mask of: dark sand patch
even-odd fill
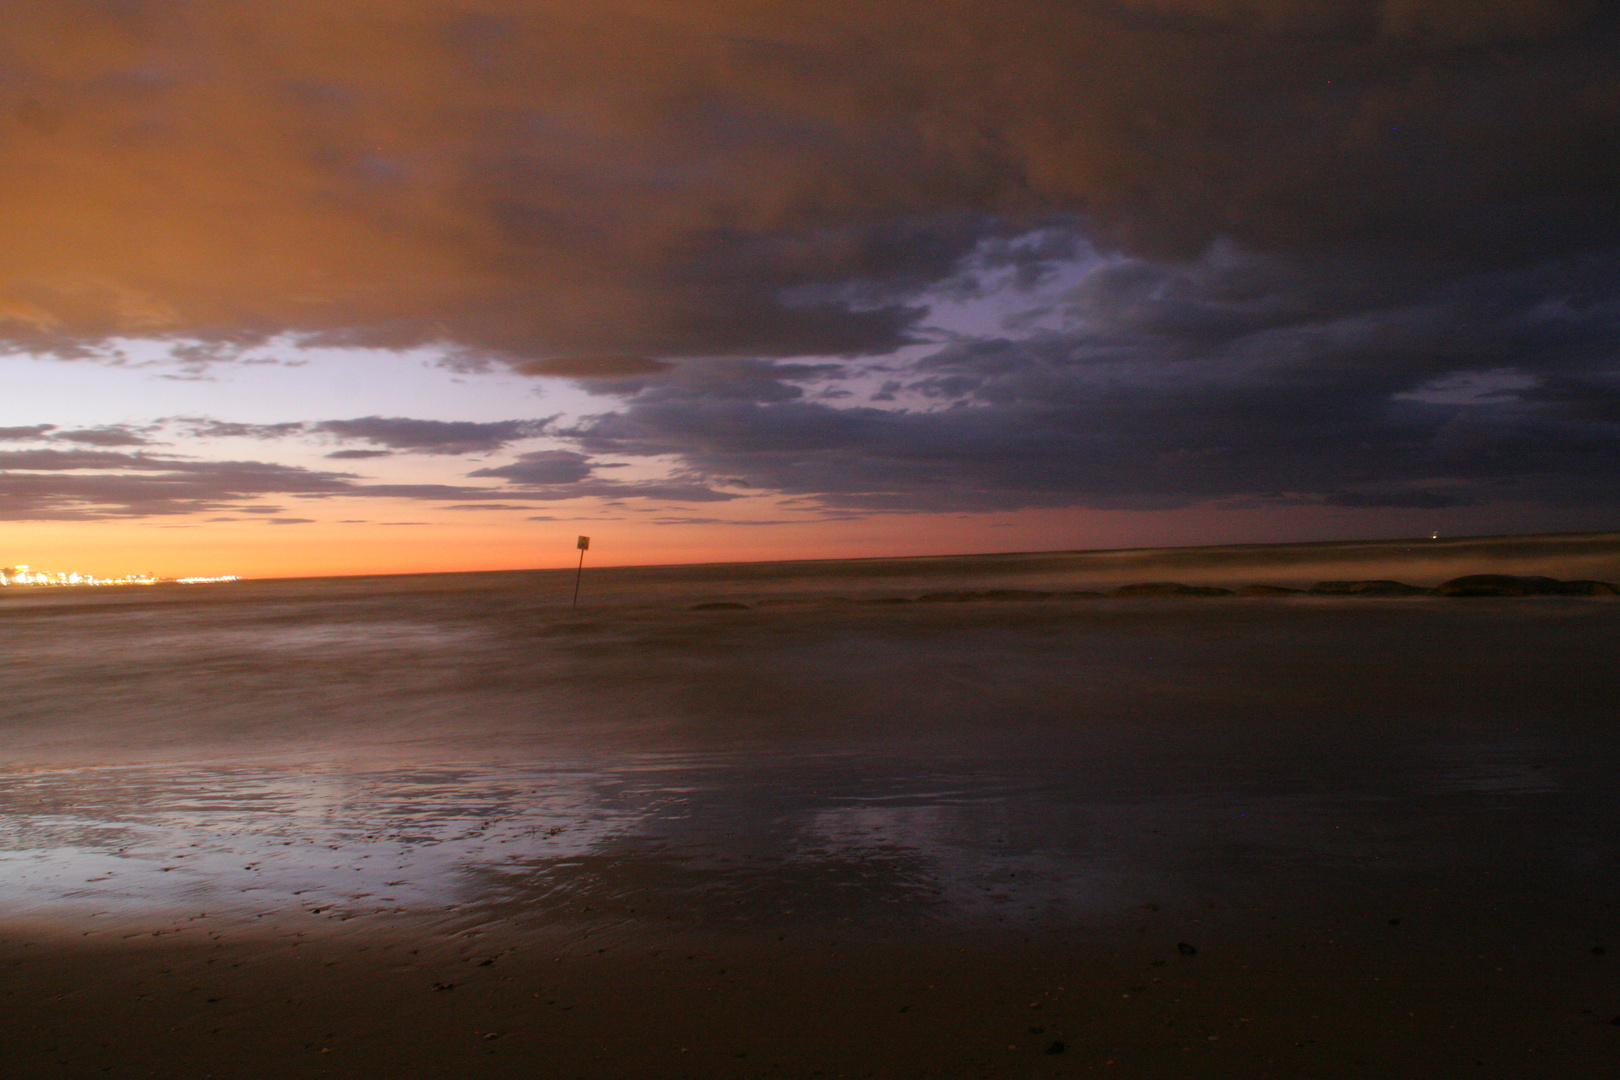
[[[878,937],[799,930],[752,938],[660,933],[647,927],[577,928],[544,936],[220,942],[104,949],[0,944],[0,970],[29,993],[7,999],[4,1030],[7,1066],[15,1076],[332,1077],[884,1077],[1065,1077],[1090,1072],[1129,1077],[1334,1077],[1385,1076],[1594,1077],[1611,1075],[1617,1040],[1613,960],[1592,955],[1584,938],[1544,926],[1527,938],[1506,938],[1498,915],[1457,906],[1448,896],[1391,924],[1387,906],[1299,913],[1139,910],[1104,927]]]

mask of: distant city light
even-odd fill
[[[147,573],[125,575],[116,577],[97,577],[90,574],[35,570],[25,563],[0,569],[0,586],[50,586],[54,587],[136,585],[155,585],[164,580]],[[234,574],[208,577],[188,577],[173,579],[174,583],[191,584],[239,581]]]

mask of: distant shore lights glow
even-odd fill
[[[93,575],[74,572],[62,572],[34,570],[26,563],[0,569],[0,585],[60,586],[150,585],[159,582],[152,574],[133,574],[110,578],[98,578]]]
[[[233,582],[239,580],[235,575],[185,577],[174,579],[161,579],[150,573],[132,574],[104,578],[82,573],[35,570],[25,563],[0,569],[0,586],[82,587],[87,586],[154,585],[170,580],[179,584],[195,584]]]

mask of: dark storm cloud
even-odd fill
[[[146,445],[150,440],[143,434],[126,426],[110,425],[91,429],[64,431],[57,431],[50,437],[54,439],[95,446],[123,446]]]
[[[713,358],[688,361],[660,372],[644,375],[618,375],[580,379],[580,385],[590,393],[600,396],[638,397],[642,400],[704,398],[769,402],[803,398],[805,391],[802,384],[837,378],[845,374],[847,369],[837,364],[777,362],[735,358]]]
[[[543,455],[529,455],[518,471],[480,470],[472,474],[509,481],[505,487],[475,487],[462,484],[373,484],[352,473],[332,473],[257,461],[209,461],[107,450],[0,450],[0,520],[96,520],[223,512],[283,515],[280,505],[240,505],[242,500],[276,494],[315,500],[346,497],[452,503],[459,511],[479,505],[498,510],[527,510],[534,507],[509,502],[516,497],[537,502],[571,499],[650,499],[668,502],[721,502],[738,497],[686,478],[625,481],[593,478],[593,465],[578,453],[558,452],[549,464]],[[305,518],[266,518],[273,523],[303,523]]]
[[[412,418],[372,416],[345,420],[251,424],[203,418],[174,418],[183,433],[200,438],[250,438],[268,440],[307,435],[354,442],[363,442],[389,448],[385,450],[347,449],[325,455],[335,459],[361,459],[385,456],[394,451],[441,455],[462,455],[492,452],[512,443],[540,436],[550,421],[545,419],[482,422],[429,420]]]
[[[447,0],[178,5],[161,0],[13,0],[0,53],[0,146],[10,167],[0,185],[0,305],[14,341],[75,356],[115,335],[171,335],[207,360],[287,331],[312,341],[399,347],[432,341],[520,362],[572,356],[780,356],[885,352],[908,338],[917,313],[908,299],[980,243],[1064,213],[1133,252],[1184,255],[1223,235],[1268,252],[1353,245],[1502,262],[1555,256],[1614,236],[1620,101],[1612,7],[1582,0],[1072,0],[895,0],[882,4],[792,0],[627,0],[606,4],[492,0],[473,9]]]
[[[1377,262],[1301,263],[1224,249],[1188,263],[1115,260],[1099,266],[1048,306],[1068,317],[1068,327],[1021,338],[972,339],[945,346],[909,365],[890,365],[878,401],[910,400],[913,408],[835,407],[794,394],[726,397],[662,381],[644,388],[616,411],[589,418],[570,433],[591,453],[676,458],[689,475],[801,496],[825,506],[878,510],[998,509],[1067,505],[1135,508],[1316,502],[1342,506],[1433,508],[1511,501],[1561,505],[1620,505],[1612,480],[1620,463],[1620,254],[1562,260],[1525,270],[1481,272],[1461,279],[1410,264],[1399,270]]]
[[[33,449],[35,450],[0,451],[0,470],[67,471],[101,468],[116,468],[140,471],[164,471],[175,467],[178,462],[174,459],[137,454],[128,454],[105,451],[81,450]],[[225,463],[197,463],[197,468],[205,468]]]
[[[454,509],[531,510],[535,503],[574,499],[644,499],[683,505],[740,498],[692,475],[630,482],[598,476],[598,470],[624,468],[622,463],[601,463],[571,450],[543,450],[519,455],[516,461],[467,473],[470,478],[501,481],[501,487],[464,484],[379,484],[352,473],[338,473],[258,461],[210,461],[145,452],[43,447],[23,450],[0,450],[0,520],[89,520],[223,512],[280,515],[280,505],[240,505],[242,500],[281,494],[303,499],[355,497],[449,504]],[[424,444],[469,453],[478,439],[492,440],[477,449],[495,449],[510,424],[456,424],[390,419],[379,424],[360,423],[355,437],[390,437],[412,449]],[[208,422],[234,436],[254,436],[254,426]],[[314,429],[314,424],[280,424],[268,427],[275,436]],[[35,437],[32,427],[20,437]],[[50,434],[46,423],[36,431]]]
[[[550,500],[589,496],[605,499],[641,498],[674,502],[710,502],[729,501],[742,496],[717,490],[706,484],[681,477],[647,481],[622,481],[595,477],[595,469],[605,467],[582,454],[566,451],[538,451],[524,454],[509,465],[480,469],[469,473],[469,477],[502,479],[512,486],[505,493]]]
[[[657,374],[669,370],[672,365],[667,362],[633,356],[572,356],[526,361],[514,365],[513,370],[523,375],[561,377],[584,380],[601,379],[616,379]]]
[[[144,445],[150,442],[144,431],[125,425],[106,425],[90,429],[64,430],[53,424],[36,424],[34,425],[0,428],[0,441],[18,441],[55,440],[94,446],[129,446]]]
[[[517,461],[508,465],[475,470],[469,476],[498,478],[529,486],[573,483],[590,475],[592,468],[588,458],[584,455],[567,451],[538,451],[520,455]]]
[[[295,422],[287,422],[275,424],[253,424],[218,420],[213,418],[184,416],[169,418],[168,422],[174,424],[182,434],[195,438],[245,438],[266,439],[287,437],[304,432],[307,428],[306,424]]]
[[[543,432],[546,421],[449,422],[406,418],[373,416],[351,420],[320,421],[306,426],[307,431],[335,436],[341,439],[368,442],[393,449],[432,454],[458,455],[493,451],[515,441],[537,436]]]
[[[324,495],[354,490],[349,474],[317,472],[270,463],[235,461],[201,461],[105,451],[0,451],[0,517],[9,520],[84,520],[165,515],[234,509],[230,504],[248,497],[277,494]]]
[[[512,497],[543,501],[579,498],[658,498],[681,502],[718,501],[735,497],[690,481],[623,482],[585,479],[592,469],[582,459],[571,469],[533,477],[544,482],[497,488],[447,484],[376,484],[356,475],[254,461],[208,461],[151,454],[85,449],[43,449],[0,451],[0,520],[89,520],[225,512],[267,515],[283,513],[281,505],[240,505],[244,499],[273,496],[320,500],[339,496],[469,504],[476,501],[511,509]],[[564,476],[579,476],[578,482],[568,482]],[[570,461],[580,456],[563,452]]]

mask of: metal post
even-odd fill
[[[576,580],[571,607],[577,608],[577,603],[580,589],[580,585],[585,554],[589,547],[590,540],[589,536],[579,536],[576,545],[580,552],[578,566],[576,572]]]

